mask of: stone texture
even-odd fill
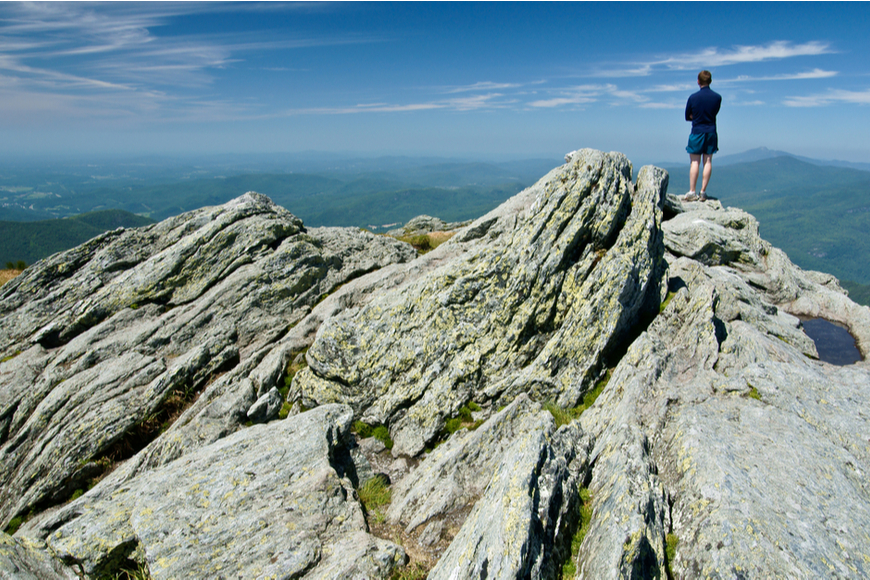
[[[801,271],[758,237],[755,220],[739,210],[712,209],[699,203],[663,225],[671,259],[670,276],[675,295],[667,307],[627,351],[595,406],[580,418],[583,429],[593,437],[593,521],[577,559],[582,578],[626,577],[630,570],[644,570],[642,577],[663,577],[666,564],[674,577],[740,578],[761,576],[802,578],[867,576],[870,559],[870,497],[865,475],[870,465],[867,442],[868,420],[859,402],[870,394],[870,370],[865,362],[839,368],[812,359],[816,351],[799,329],[799,320],[786,312],[794,306],[789,287],[807,302],[831,295],[846,297],[821,274]],[[671,532],[679,541],[674,561],[664,561],[664,538]],[[708,245],[710,239],[735,252],[728,254]]]
[[[441,431],[447,418],[468,401],[506,403],[525,391],[537,399],[552,398],[565,406],[573,406],[601,373],[604,358],[618,346],[643,312],[652,310],[659,301],[664,270],[660,202],[667,179],[662,170],[642,169],[636,190],[630,180],[631,166],[624,156],[584,150],[570,154],[568,163],[545,176],[537,184],[495,212],[468,226],[471,231],[486,223],[486,234],[478,237],[461,233],[431,254],[453,254],[442,266],[376,299],[358,311],[348,310],[324,322],[307,354],[309,368],[295,376],[291,394],[310,405],[336,401],[349,404],[368,422],[388,424],[395,444],[392,453],[416,455]]]
[[[79,247],[33,265],[0,291],[0,350],[10,359],[0,364],[0,522],[61,501],[99,472],[95,459],[112,450],[141,424],[158,414],[168,399],[202,392],[196,405],[162,437],[145,462],[152,466],[178,457],[183,451],[213,441],[241,427],[254,401],[279,383],[288,360],[275,355],[268,373],[254,371],[278,341],[309,314],[321,297],[348,281],[388,264],[412,259],[416,254],[404,243],[352,229],[324,228],[305,233],[300,220],[259,194],[249,193],[222,206],[197,210],[145,228],[109,232]]]
[[[547,412],[536,414],[539,427],[512,437],[482,495],[455,538],[429,574],[429,579],[496,578],[555,578],[561,571],[561,563],[570,551],[570,534],[579,498],[578,488],[586,474],[586,449],[577,445],[583,438],[576,425],[565,426],[556,431]]]
[[[366,523],[350,481],[336,470],[336,460],[346,446],[353,414],[349,407],[329,404],[285,420],[245,429],[138,477],[111,494],[89,494],[60,511],[40,528],[53,552],[65,560],[75,562],[89,574],[99,574],[111,559],[141,549],[153,578],[218,577],[264,578],[269,577],[387,577],[395,565],[404,563],[404,554],[400,547],[366,533]]]
[[[74,580],[79,577],[72,569],[65,566],[46,551],[44,544],[25,538],[15,538],[0,532],[0,580]]]
[[[870,396],[870,362],[837,367],[818,361],[815,345],[802,331],[800,316],[821,316],[849,327],[865,357],[870,343],[870,309],[855,305],[830,275],[802,270],[760,237],[754,217],[716,202],[686,203],[665,194],[667,175],[657,168],[643,167],[633,185],[630,164],[622,155],[581,149],[533,186],[464,228],[434,251],[418,257],[405,243],[351,229],[305,229],[296,218],[255,193],[143,229],[111,232],[35,266],[0,290],[0,507],[4,518],[52,506],[100,472],[97,460],[170,399],[192,391],[196,399],[169,427],[79,498],[41,512],[0,543],[0,572],[67,578],[71,562],[93,577],[114,573],[122,562],[146,562],[154,578],[218,577],[386,578],[408,560],[427,565],[429,578],[557,578],[568,557],[583,487],[591,494],[588,530],[573,563],[580,578],[870,577],[870,441],[866,402]],[[574,406],[608,368],[613,372],[598,400],[579,419],[557,429],[543,402]],[[380,472],[390,477],[393,502],[367,516],[353,489]],[[377,439],[356,441],[348,427],[356,419],[387,425],[395,442],[391,456]],[[288,396],[295,406],[287,420],[273,421],[288,363],[308,363],[297,375]],[[444,427],[470,401],[481,424],[448,434]],[[667,556],[668,538],[677,540],[675,557]]]

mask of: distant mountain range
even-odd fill
[[[233,166],[184,166],[157,168],[152,177],[144,167],[120,166],[81,167],[40,173],[32,168],[0,171],[0,221],[0,260],[0,264],[22,260],[28,263],[76,245],[110,228],[140,225],[204,206],[219,205],[249,190],[259,191],[301,218],[307,226],[357,226],[383,232],[388,227],[425,213],[451,222],[480,217],[559,164],[562,160],[534,160],[499,163],[397,157],[340,159],[311,154],[310,158],[270,158],[258,161],[236,160]],[[870,191],[870,164],[812,160],[772,149],[758,148],[740,154],[718,157],[709,193],[727,205],[743,208],[759,220],[763,237],[784,250],[802,268],[828,272],[838,277],[856,300],[870,305]],[[688,164],[659,164],[670,170],[670,193],[684,194],[688,180]],[[46,218],[71,216],[106,209],[119,211],[59,220]],[[27,226],[22,221],[46,220]],[[96,216],[112,216],[96,223]],[[311,172],[293,171],[308,166]],[[250,173],[232,174],[246,168]]]
[[[728,155],[715,156],[714,161],[714,166],[724,166],[752,162],[781,157],[789,157],[814,165],[820,166],[839,167],[866,171],[870,171],[870,163],[860,163],[837,160],[821,160],[797,155],[783,151],[775,150],[764,147],[760,147],[740,153]],[[683,162],[672,162],[655,163],[660,167],[667,168],[681,165]]]

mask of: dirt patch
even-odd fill
[[[21,274],[23,270],[11,269],[4,269],[0,271],[0,286],[11,280]]]

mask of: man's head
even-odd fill
[[[704,86],[709,86],[712,81],[712,77],[711,73],[707,70],[702,70],[698,75],[698,84],[703,87]]]

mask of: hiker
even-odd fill
[[[692,122],[692,129],[686,149],[690,156],[690,191],[682,198],[686,201],[707,201],[706,191],[712,171],[712,155],[718,151],[718,138],[716,124],[716,117],[719,111],[721,103],[721,96],[709,88],[713,78],[709,71],[704,70],[699,73],[697,82],[700,89],[689,97],[686,107],[685,119]],[[696,194],[696,185],[699,173],[699,167],[702,156],[704,167],[700,194]]]

